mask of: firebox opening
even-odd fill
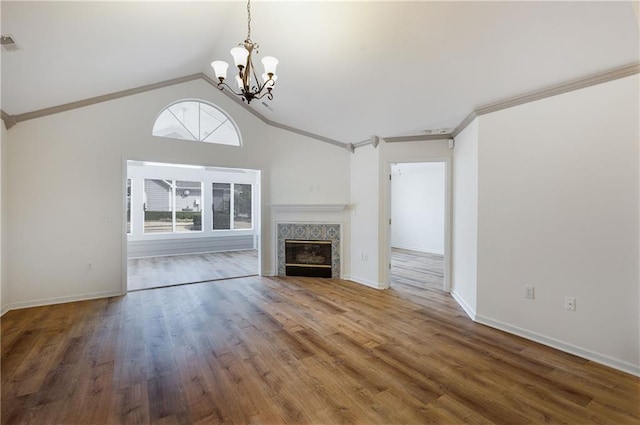
[[[331,246],[332,242],[328,240],[295,240],[287,239],[285,242],[285,271],[287,276],[327,277],[332,278],[332,261]]]

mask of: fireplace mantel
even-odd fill
[[[347,204],[274,204],[270,206],[274,211],[285,212],[339,212],[344,210],[347,206]]]

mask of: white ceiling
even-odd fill
[[[367,139],[372,135],[387,136],[417,134],[426,129],[454,128],[474,109],[493,102],[639,61],[639,29],[631,2],[371,2],[253,1],[252,6],[252,39],[261,45],[259,58],[270,54],[279,58],[278,80],[270,110],[256,100],[250,105],[269,120],[351,144]],[[1,1],[1,33],[15,37],[20,49],[14,53],[1,52],[1,110],[14,115],[201,72],[213,77],[209,63],[216,58],[232,62],[228,50],[246,38],[246,4],[242,2],[13,2]]]

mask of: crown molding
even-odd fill
[[[427,134],[408,136],[387,137],[383,137],[383,140],[388,143],[405,142],[429,141],[436,140],[448,140],[452,138],[451,134],[447,133],[442,134]]]
[[[461,132],[477,117],[539,100],[605,83],[640,73],[640,63],[633,63],[589,76],[523,94],[479,107],[466,117],[456,128],[452,134],[454,138]]]
[[[506,109],[523,104],[581,89],[611,81],[640,73],[640,63],[634,63],[578,79],[534,91],[483,106],[475,110],[478,116]]]
[[[640,73],[640,63],[633,63],[603,72],[520,95],[482,106],[471,112],[455,129],[451,134],[401,136],[393,137],[382,137],[387,143],[438,140],[445,140],[456,137],[475,119],[479,116],[550,97],[600,84]],[[42,117],[124,97],[200,79],[217,88],[217,82],[202,72],[190,75],[112,93],[20,114],[11,115],[0,109],[0,117],[4,122],[5,126],[8,130],[20,122]],[[369,145],[376,147],[381,138],[377,136],[357,143],[346,143],[270,120],[228,91],[222,90],[224,94],[267,125],[346,149],[352,153],[357,148]]]
[[[472,122],[477,118],[478,114],[474,111],[469,114],[454,130],[451,134],[451,137],[455,138],[456,137]]]
[[[16,123],[15,117],[6,113],[5,111],[1,110],[0,111],[0,117],[3,121],[7,130],[13,127]]]
[[[640,73],[640,63],[633,63],[589,76],[537,90],[489,104],[480,107],[471,112],[455,129],[451,134],[443,135],[423,135],[392,137],[384,137],[385,142],[408,142],[434,140],[438,140],[457,137],[469,124],[479,116],[506,109],[554,96],[601,84]],[[354,147],[358,148],[369,144],[369,141],[363,141],[355,144]]]
[[[15,122],[17,123],[46,116],[84,107],[112,100],[137,94],[166,87],[199,79],[201,74],[190,75],[134,88],[94,97],[82,100],[46,108],[30,112],[14,115]]]

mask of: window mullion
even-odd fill
[[[235,229],[234,217],[235,203],[235,189],[234,187],[235,183],[230,183],[230,229]]]
[[[171,199],[172,207],[171,205],[172,215],[172,232],[175,233],[176,231],[176,180],[171,180],[172,184],[172,192]]]

